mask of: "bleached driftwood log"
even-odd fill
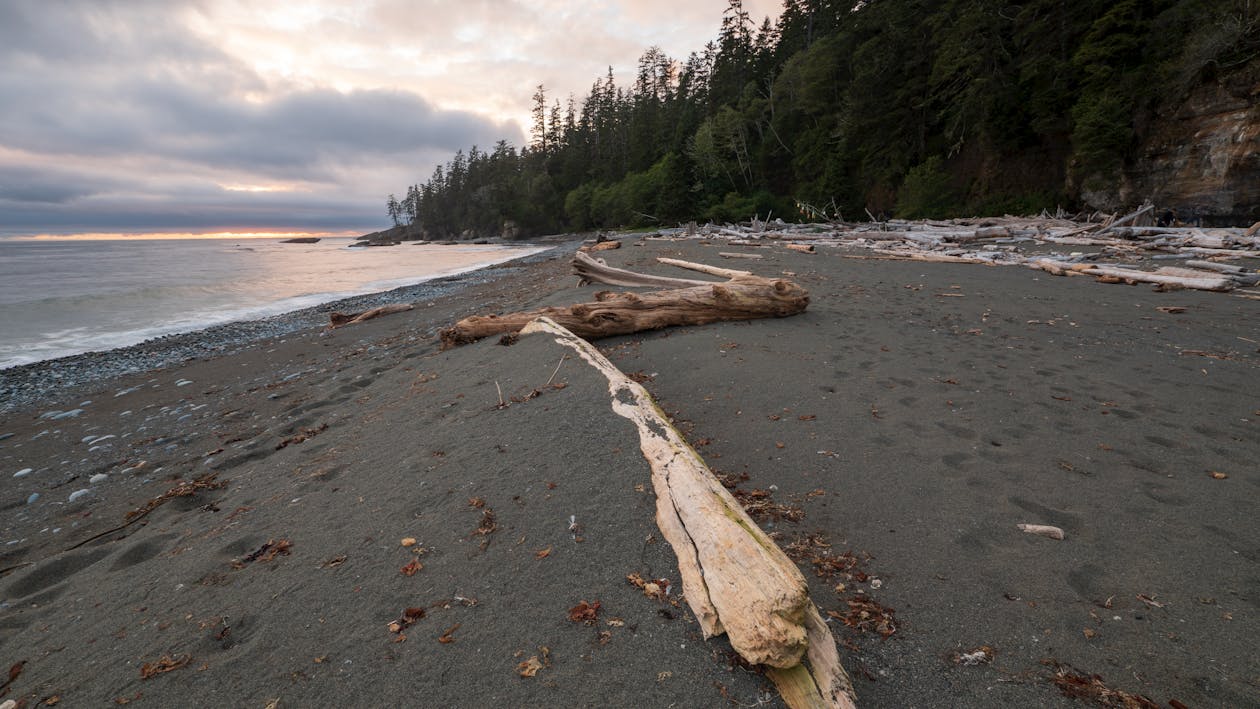
[[[702,285],[639,294],[602,292],[596,294],[595,301],[563,307],[549,307],[501,315],[477,316],[466,318],[440,333],[444,345],[448,347],[467,343],[491,336],[518,332],[532,320],[546,316],[583,338],[597,338],[681,325],[699,325],[723,321],[789,316],[805,311],[809,301],[808,292],[792,281],[759,277],[745,272],[662,258],[659,262],[730,278],[725,283],[691,281]],[[618,270],[609,276],[622,281],[626,275],[641,276],[632,272]],[[588,271],[581,273],[586,280],[593,280],[603,274]],[[656,282],[656,277],[644,277],[645,282]],[[575,257],[575,268],[583,261]]]
[[[537,333],[554,337],[557,343],[570,349],[607,378],[613,411],[634,423],[639,433],[641,450],[651,466],[658,527],[677,555],[684,594],[706,638],[726,632],[733,648],[747,661],[768,666],[790,707],[828,707],[850,709],[856,706],[852,685],[839,660],[832,635],[808,595],[808,587],[799,569],[745,512],[739,503],[713,475],[701,458],[662,414],[645,389],[622,373],[592,345],[548,318],[537,319],[523,329],[522,334]]]
[[[1170,275],[1099,265],[1091,265],[1087,267],[1073,269],[1086,274],[1112,279],[1119,279],[1126,282],[1145,282],[1159,285],[1211,291],[1230,291],[1236,286],[1231,279],[1224,277],[1193,277]]]

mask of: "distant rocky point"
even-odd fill
[[[317,243],[322,239],[318,237],[298,237],[283,240],[279,243],[313,244]]]

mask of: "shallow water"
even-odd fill
[[[461,272],[524,255],[537,249],[483,245],[436,246],[408,244],[379,248],[347,248],[353,240],[333,237],[314,244],[285,244],[268,238],[236,241],[216,239],[60,241],[0,240],[0,368],[138,343],[153,337],[195,330],[220,323],[264,317],[354,295],[380,291]]]

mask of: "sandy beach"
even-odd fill
[[[706,641],[677,589],[677,562],[655,526],[652,486],[633,425],[611,412],[604,378],[538,335],[502,347],[495,339],[442,351],[436,331],[465,316],[590,300],[603,286],[576,287],[568,265],[574,245],[384,300],[416,301],[417,309],[326,333],[320,311],[298,325],[218,344],[191,334],[172,348],[92,355],[17,373],[0,371],[0,480],[0,660],[12,666],[2,699],[73,706],[174,706],[196,701],[241,706],[782,706],[770,682],[717,638]],[[1222,294],[1102,284],[1018,268],[848,259],[841,248],[806,255],[775,248],[733,266],[797,281],[811,292],[810,309],[795,317],[669,329],[596,342],[617,366],[643,383],[721,479],[761,505],[757,520],[798,561],[832,627],[862,707],[1064,707],[1140,694],[1159,706],[1260,706],[1260,508],[1260,302]],[[661,255],[726,266],[715,244],[628,239],[623,249],[602,254],[612,266],[681,277],[653,261]],[[649,599],[626,576],[671,581],[668,597]],[[1057,525],[1062,541],[1024,533],[1018,524]],[[38,384],[54,371],[68,383],[54,388]]]

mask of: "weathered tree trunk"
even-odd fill
[[[549,307],[510,314],[468,317],[440,333],[446,347],[469,343],[490,336],[519,332],[529,321],[546,316],[583,338],[596,338],[680,325],[699,325],[723,321],[789,316],[805,311],[809,301],[808,292],[791,281],[758,277],[743,271],[736,271],[669,259],[658,259],[662,262],[731,278],[723,283],[692,281],[703,285],[640,294],[603,292],[597,293],[595,302],[581,303],[565,307]],[[642,275],[614,269],[610,277],[623,282],[625,275],[635,276]],[[585,272],[582,276],[589,281],[604,274]],[[655,281],[654,277],[646,277],[645,281]],[[575,259],[575,268],[582,261]]]
[[[855,708],[853,687],[839,660],[833,637],[808,595],[808,587],[798,568],[747,514],[710,471],[701,458],[664,416],[643,387],[630,379],[587,342],[547,318],[531,322],[522,332],[553,336],[558,344],[571,349],[608,379],[612,410],[635,424],[639,434],[641,450],[650,465],[657,502],[657,523],[678,558],[684,594],[706,638],[725,632],[735,650],[749,662],[766,665],[790,707]]]

